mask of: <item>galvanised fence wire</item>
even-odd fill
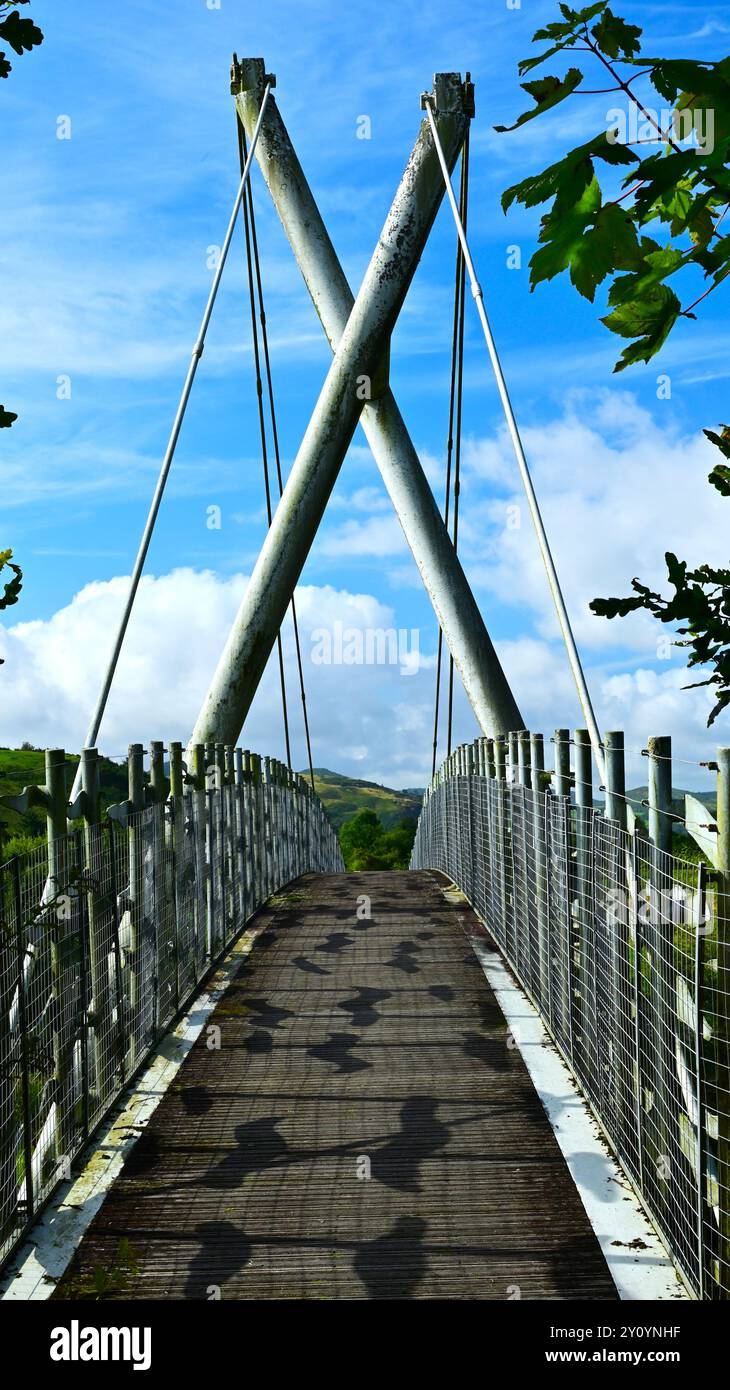
[[[656,843],[627,812],[621,757],[609,758],[605,808],[593,808],[591,788],[571,774],[564,755],[555,774],[543,772],[541,735],[479,741],[451,754],[426,792],[413,852],[412,868],[439,870],[452,880],[471,902],[537,1008],[600,1123],[609,1142],[692,1292],[704,1299],[730,1298],[730,880],[727,845],[713,856],[721,864],[682,861]],[[730,834],[726,818],[730,754],[723,749],[718,790],[719,837]],[[669,812],[652,803],[649,821]]]
[[[308,782],[276,761],[222,748],[193,750],[192,772],[185,777],[179,744],[171,749],[169,782],[165,776],[161,744],[152,745],[150,781],[145,787],[141,745],[130,750],[130,799],[101,816],[98,807],[98,768],[94,749],[83,754],[84,791],[71,808],[65,799],[73,770],[58,749],[46,756],[47,787],[31,789],[31,803],[45,803],[49,817],[49,842],[0,864],[0,1261],[7,1258],[84,1147],[95,1128],[198,987],[203,976],[266,898],[303,872],[336,872],[343,868],[336,832]],[[23,798],[4,798],[17,808]]]

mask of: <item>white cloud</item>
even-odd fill
[[[364,522],[352,519],[333,529],[324,532],[318,544],[318,554],[330,557],[351,557],[356,556],[379,557],[400,554],[408,548],[398,517],[393,514],[385,517],[377,515]]]
[[[297,591],[297,606],[315,763],[398,785],[414,785],[424,778],[434,675],[425,667],[415,675],[403,675],[399,665],[320,665],[312,662],[313,630],[340,624],[361,630],[406,627],[405,621],[371,595],[306,584]],[[121,755],[130,741],[187,739],[229,631],[246,584],[245,575],[222,578],[209,571],[178,570],[142,581],[98,744],[109,755]],[[4,709],[3,738],[10,745],[27,740],[40,746],[64,746],[73,751],[82,744],[128,584],[124,577],[85,586],[70,602],[45,621],[20,622],[0,629],[3,665],[0,670]],[[276,661],[270,661],[242,736],[253,749],[283,756],[282,718]],[[294,761],[304,767],[305,755],[291,624],[287,621],[283,631]]]
[[[304,584],[296,593],[315,764],[396,786],[422,785],[430,774],[434,687],[433,630],[418,636],[423,659],[416,675],[403,675],[398,665],[319,665],[313,662],[313,630],[339,623],[360,629],[408,626],[404,619],[372,595]],[[130,741],[187,739],[245,588],[246,576],[219,577],[209,571],[182,570],[143,579],[98,746],[109,755],[122,755]],[[40,746],[81,746],[128,581],[118,578],[88,585],[50,618],[0,628],[5,665],[0,668],[0,688],[4,696],[3,738],[11,746],[27,739]],[[624,729],[630,751],[629,776],[634,783],[646,780],[640,753],[651,733],[674,735],[676,756],[696,761],[711,756],[714,738],[704,729],[709,708],[706,692],[681,690],[689,677],[678,660],[664,670],[588,668],[601,727]],[[521,637],[496,644],[528,725],[549,735],[557,727],[583,724],[562,649],[537,637]],[[254,750],[284,756],[277,664],[271,661],[267,669],[241,739]],[[294,762],[303,768],[305,757],[291,626],[287,620],[284,641]],[[457,679],[453,742],[474,738],[478,730]],[[700,769],[680,767],[675,778],[677,785],[704,785]],[[444,705],[439,753],[443,756]]]
[[[594,596],[627,595],[633,575],[655,588],[667,589],[664,550],[671,550],[690,562],[727,563],[727,507],[706,480],[717,454],[701,433],[685,434],[666,403],[666,424],[657,424],[630,393],[615,391],[570,394],[562,414],[548,423],[523,429],[523,442],[577,638],[584,648],[631,647],[648,663],[656,659],[657,623],[645,614],[611,622],[594,618],[587,605]],[[558,632],[541,558],[506,431],[495,437],[470,441],[465,451],[461,520],[462,551],[471,580],[504,602],[533,615],[539,634],[552,637]]]

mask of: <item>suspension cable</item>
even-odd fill
[[[449,527],[450,513],[454,415],[455,411],[456,383],[460,315],[463,316],[463,255],[460,242],[457,236],[456,259],[454,282],[454,298],[450,382],[444,511],[444,522],[448,533]],[[439,624],[438,638],[432,760],[432,777],[435,777],[438,742],[443,644],[443,630]],[[462,150],[462,188],[461,192],[462,208],[464,195],[463,156]]]
[[[265,310],[252,187],[249,183],[247,192],[253,254],[262,338],[262,345],[267,385],[267,393],[279,497],[283,495],[283,478],[268,339],[267,320]],[[295,597],[292,593],[291,609],[302,712],[311,787],[315,789],[310,733],[298,620]],[[241,159],[245,161],[247,146],[245,131],[240,121],[238,122]]]
[[[463,389],[464,327],[465,315],[464,311],[466,274],[464,260],[462,255],[459,286],[459,334],[457,364],[456,432],[454,462],[454,494],[453,539],[454,553],[458,554],[458,535],[460,488],[461,438]],[[464,227],[466,228],[468,209],[469,151],[469,126],[467,129],[462,155],[461,170],[461,214]],[[454,659],[450,652],[449,661],[448,709],[447,736],[447,755],[451,753],[452,737],[454,681]]]
[[[206,335],[233,235],[236,220],[248,180],[258,137],[271,90],[271,84],[267,82],[252,139],[250,154],[241,173],[241,177],[217,267],[213,280],[177,409],[133,569],[129,589],[100,693],[85,740],[85,747],[95,747],[125,636],[174,455],[196,371],[204,349]],[[81,782],[81,762],[79,762],[71,793],[71,800],[78,794]]]
[[[273,516],[269,473],[268,452],[261,372],[258,330],[256,310],[250,222],[252,202],[249,188],[248,197],[244,197],[243,212],[251,322],[254,368],[265,493],[268,526],[271,527]],[[277,649],[287,766],[292,767],[282,636],[280,630],[277,634]],[[241,123],[236,116],[240,168],[245,168],[245,148],[243,143]]]
[[[450,176],[433,113],[431,96],[424,96],[423,101],[445,183],[446,190],[462,248],[473,295],[478,311],[504,412],[546,571],[560,626],[601,779],[605,783],[605,763],[603,746],[588,688],[533,484],[498,354],[485,309],[482,290],[478,280],[455,198]]]

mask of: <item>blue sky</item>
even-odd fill
[[[681,654],[658,654],[655,626],[640,618],[621,627],[594,620],[586,605],[596,593],[624,592],[633,573],[660,582],[663,550],[726,562],[722,505],[703,480],[713,459],[700,430],[726,419],[727,360],[722,293],[709,300],[697,324],[684,322],[652,365],[612,377],[618,342],[562,278],[530,295],[527,269],[540,212],[502,214],[500,192],[605,125],[608,97],[577,100],[515,134],[494,134],[525,108],[515,69],[537,27],[555,16],[552,0],[426,3],[366,5],[188,0],[57,5],[35,0],[31,12],[46,34],[42,48],[18,60],[0,95],[3,126],[2,303],[0,310],[1,401],[21,418],[2,438],[2,536],[25,568],[22,603],[5,617],[3,738],[78,745],[83,735],[211,279],[209,251],[222,240],[237,182],[234,110],[228,84],[231,53],[262,56],[277,76],[277,100],[352,286],[360,282],[419,125],[419,96],[436,70],[471,69],[476,85],[470,215],[472,247],[603,726],[624,728],[637,751],[650,733],[671,733],[688,766],[679,783],[698,782],[691,763],[711,750],[705,694],[684,694]],[[186,738],[264,534],[265,520],[242,240],[237,235],[187,415],[101,746],[116,754],[132,738]],[[362,436],[358,432],[303,578],[300,599],[316,763],[402,785],[422,783],[428,770],[436,631],[434,617]],[[466,335],[465,450],[462,501],[464,563],[527,720],[540,729],[582,723],[560,647],[529,522],[508,533],[504,516],[521,495],[476,317],[470,311]],[[392,341],[392,385],[430,479],[441,498],[447,415],[454,230],[443,207]],[[318,395],[331,355],[257,170],[255,190],[283,457],[289,468]],[[335,621],[418,629],[422,666],[415,678],[393,670],[311,666],[311,629]],[[730,37],[726,7],[693,1],[683,4],[616,4],[618,12],[644,27],[646,52],[723,57]],[[282,752],[274,672],[268,672],[244,740],[263,751]],[[476,733],[465,699],[457,701],[457,739]],[[671,377],[671,399],[657,399],[658,374]],[[223,510],[220,531],[205,525],[211,504]],[[507,269],[509,246],[521,247],[522,269]],[[373,123],[370,141],[356,138],[361,115]],[[56,138],[61,117],[71,121],[71,139]],[[70,378],[70,399],[57,399],[60,377]],[[294,761],[305,760],[297,731]]]

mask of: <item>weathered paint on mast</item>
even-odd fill
[[[390,387],[386,353],[372,383],[372,399],[364,403],[360,421],[480,727],[489,736],[519,727],[523,722],[512,693]],[[337,349],[352,310],[354,298],[275,102],[270,96],[256,147],[256,157],[333,353]],[[250,140],[258,122],[266,76],[262,59],[234,62],[231,83],[239,116]],[[465,92],[468,115],[471,107],[471,89]]]
[[[423,121],[414,147],[315,408],[194,729],[191,743],[212,739],[236,743],[362,411],[361,378],[375,376],[443,195],[443,179],[428,122]],[[469,119],[459,74],[440,74],[434,81],[434,110],[447,160],[452,168],[462,144]]]

